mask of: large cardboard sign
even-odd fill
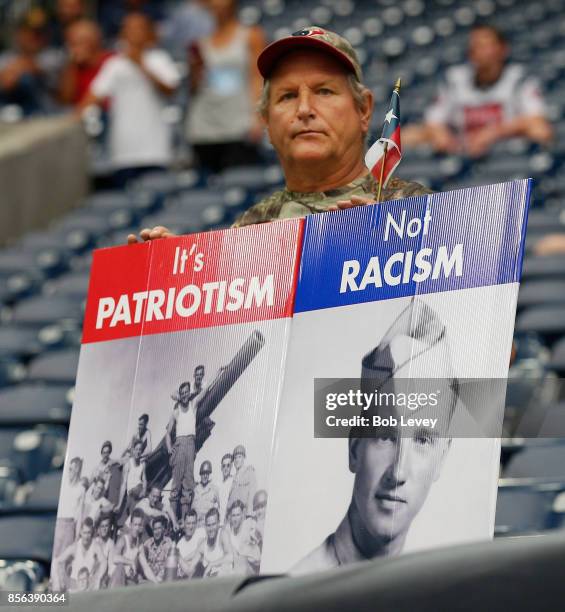
[[[54,589],[81,590],[239,573],[315,571],[372,557],[490,537],[493,531],[499,444],[493,433],[500,424],[505,389],[475,382],[504,378],[507,374],[529,196],[529,182],[519,181],[291,220],[95,252],[56,531],[51,583]],[[382,398],[416,397],[416,402],[385,404]]]

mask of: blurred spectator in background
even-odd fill
[[[489,25],[477,25],[471,30],[468,49],[469,63],[448,69],[435,101],[425,114],[425,124],[420,126],[407,126],[403,131],[403,145],[431,144],[436,151],[444,153],[466,153],[472,157],[479,157],[487,153],[493,144],[501,140],[514,137],[522,137],[545,145],[551,140],[552,130],[545,116],[545,106],[537,79],[527,75],[523,66],[507,62],[509,51],[508,42],[499,30]]]
[[[554,255],[561,254],[565,255],[565,233],[557,233],[553,234],[549,234],[542,237],[534,246],[534,253],[537,255]]]
[[[183,0],[171,13],[161,25],[160,32],[160,39],[162,43],[173,55],[174,59],[185,60],[187,51],[199,38],[210,36],[214,30],[215,26],[213,17],[207,9],[204,2],[197,0]]]
[[[74,23],[87,17],[87,13],[84,0],[57,0],[55,8],[55,18],[52,22],[51,27],[50,42],[53,46],[60,47],[64,47],[68,28]]]
[[[130,13],[141,13],[145,15],[153,22],[159,22],[164,18],[163,3],[156,0],[100,0],[98,3],[98,21],[102,28],[106,40],[113,42],[121,35],[123,21]]]
[[[125,18],[121,35],[123,50],[118,54],[108,59],[92,83],[90,91],[81,104],[82,109],[92,104],[102,105],[106,99],[110,101],[109,145],[111,161],[116,171],[115,180],[117,187],[122,187],[130,180],[149,170],[166,168],[172,160],[171,132],[163,113],[167,96],[173,93],[179,84],[180,76],[174,63],[165,51],[155,48],[156,37],[153,24],[147,16],[141,13],[132,13]]]
[[[45,13],[40,9],[33,9],[27,13],[16,28],[14,40],[14,49],[6,51],[0,55],[0,105],[16,105],[20,108],[23,115],[27,116],[47,111],[50,105],[48,91],[60,64],[56,55],[47,49],[48,38],[47,33],[47,19]]]
[[[92,82],[106,61],[113,54],[102,47],[102,32],[95,22],[87,20],[79,20],[70,25],[66,34],[66,46],[68,53],[68,58],[62,72],[59,87],[59,100],[64,104],[74,106],[80,104],[88,92]]]
[[[216,31],[210,36],[202,39],[192,46],[189,53],[190,86],[192,95],[186,130],[188,141],[194,148],[198,164],[217,173],[228,166],[253,164],[259,161],[258,147],[263,131],[255,106],[261,93],[262,81],[256,66],[258,56],[265,45],[265,36],[259,26],[245,27],[238,21],[236,0],[208,0],[207,5],[216,21]]]

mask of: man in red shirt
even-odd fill
[[[96,23],[88,20],[79,20],[72,24],[66,31],[66,45],[69,57],[68,63],[63,70],[59,86],[59,98],[62,103],[75,106],[79,105],[88,91],[91,83],[96,76],[107,59],[112,56],[112,52],[102,49],[102,37],[100,29]]]

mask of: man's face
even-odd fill
[[[63,24],[68,24],[83,17],[85,13],[85,9],[82,0],[57,0],[56,11],[58,20]]]
[[[480,28],[471,32],[469,40],[468,53],[470,61],[476,69],[481,69],[491,65],[502,66],[508,54],[508,49],[506,44],[502,42],[497,38],[496,34],[487,28]]]
[[[83,65],[93,60],[100,49],[101,42],[99,33],[94,25],[79,23],[70,27],[67,33],[66,38],[67,47],[69,54],[73,61],[79,65]]]
[[[89,587],[89,575],[87,571],[83,571],[79,573],[78,578],[78,590],[81,591],[87,591]]]
[[[148,496],[149,504],[152,508],[155,508],[160,500],[161,494],[160,490],[156,488],[152,488]]]
[[[202,485],[206,486],[210,480],[210,471],[206,469],[205,469],[200,472],[201,480]]]
[[[98,529],[98,534],[102,539],[106,540],[109,535],[110,527],[110,519],[105,519],[100,522]]]
[[[74,461],[76,462],[71,462],[70,466],[69,467],[69,474],[70,480],[74,482],[80,477],[80,473],[81,471],[79,462]]]
[[[142,533],[143,529],[143,518],[139,516],[136,516],[132,519],[131,524],[131,532],[134,537],[137,537]]]
[[[187,386],[182,386],[179,390],[179,395],[180,401],[184,404],[188,403],[190,395],[190,386],[186,385]]]
[[[104,484],[100,481],[97,481],[94,486],[93,493],[93,495],[94,499],[98,500],[102,496]]]
[[[135,459],[139,459],[141,457],[142,453],[142,444],[140,443],[136,443],[133,449],[133,456]]]
[[[205,527],[208,540],[213,541],[216,537],[218,533],[219,527],[219,523],[218,519],[216,515],[212,515],[205,520]]]
[[[194,534],[196,529],[197,521],[195,516],[191,515],[186,515],[184,522],[184,533],[187,538],[191,538]]]
[[[92,541],[93,533],[93,528],[87,525],[84,525],[81,530],[81,539],[84,546],[88,547]]]
[[[204,372],[205,374],[204,368],[196,368],[194,372],[194,377],[195,385],[198,386],[202,383],[204,376]]]
[[[234,507],[230,514],[230,522],[231,528],[235,531],[239,530],[243,520],[243,513],[240,507]]]
[[[107,446],[106,446],[102,449],[101,453],[102,461],[103,463],[107,463],[109,459],[110,455],[110,448]]]
[[[164,530],[164,529],[163,525],[161,521],[158,521],[154,523],[153,528],[153,535],[154,539],[156,542],[160,542],[163,536]]]
[[[266,503],[262,502],[260,502],[254,507],[254,511],[256,520],[260,521],[264,521],[266,514]]]
[[[221,467],[223,478],[225,479],[230,475],[231,471],[232,464],[231,460],[225,458],[222,462]]]
[[[364,136],[368,130],[370,118],[370,108],[363,112],[356,105],[349,85],[345,68],[328,54],[310,50],[299,50],[290,53],[282,58],[271,75],[271,87],[267,113],[265,120],[271,142],[276,150],[283,166],[310,163],[336,162],[346,164],[351,160],[357,162],[362,153]]]
[[[150,21],[145,16],[138,14],[130,14],[124,21],[122,29],[122,36],[124,40],[134,48],[143,48],[153,42],[153,34]]]
[[[233,462],[236,469],[237,470],[239,470],[243,465],[245,460],[245,456],[243,454],[239,453],[234,456],[234,460]]]
[[[432,484],[438,478],[443,460],[450,443],[449,438],[431,429],[403,427],[380,431],[378,437],[349,440],[349,468],[355,475],[353,491],[353,501],[368,537],[383,544],[405,535],[426,499]],[[406,411],[404,417],[426,417],[424,408],[413,413]],[[400,414],[394,409],[383,411],[383,416],[391,414],[400,419]]]
[[[146,429],[145,420],[140,418],[138,421],[138,431],[140,435],[143,435],[144,434]]]

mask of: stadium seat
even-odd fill
[[[56,295],[62,297],[69,297],[75,300],[82,300],[86,298],[89,282],[89,272],[72,272],[65,274],[50,282],[45,284],[44,291],[47,295]],[[124,242],[124,233],[120,231],[122,242]]]
[[[0,461],[7,461],[15,468],[23,481],[33,481],[39,475],[62,467],[66,448],[67,427],[59,425],[44,425],[38,424],[30,427],[4,426],[0,427]]]
[[[65,424],[69,422],[71,411],[71,404],[68,385],[54,385],[22,383],[21,384],[5,388],[0,390],[0,426],[13,425],[35,425],[36,423]]]
[[[6,591],[27,592],[33,592],[43,587],[48,575],[46,563],[42,564],[31,559],[23,560],[8,560],[4,559],[0,561],[0,590]]]
[[[21,508],[16,511],[4,511],[0,513],[0,559],[17,561],[22,560],[33,560],[46,564],[50,564],[55,522],[55,512],[38,512]]]
[[[522,273],[523,280],[535,278],[546,278],[565,279],[565,255],[550,255],[544,256],[529,257],[525,258]]]
[[[37,328],[59,321],[66,321],[79,325],[82,319],[82,306],[80,300],[72,299],[68,296],[55,296],[43,296],[31,297],[18,303],[14,308],[11,314],[11,321],[17,324],[36,327]]]
[[[5,460],[0,461],[0,510],[14,506],[14,502],[17,490],[22,481],[19,473],[16,467],[9,461],[4,459]]]
[[[565,482],[565,444],[561,443],[550,443],[550,440],[547,444],[532,445],[526,446],[522,451],[515,454],[508,463],[504,472],[504,478],[525,478],[561,482]]]
[[[0,327],[0,357],[5,357],[28,358],[36,355],[41,352],[42,346],[38,338],[38,334],[37,330],[24,327],[11,326]]]
[[[59,492],[61,484],[62,474],[62,470],[55,471],[40,475],[33,484],[31,492],[24,503],[27,508],[31,508],[54,511],[56,513],[59,499]]]
[[[554,496],[547,492],[541,491],[533,487],[499,487],[498,491],[495,524],[495,535],[515,535],[541,531],[545,529],[548,523],[548,518],[551,511],[551,502]]]
[[[536,332],[542,335],[547,341],[551,343],[561,336],[565,335],[565,308],[554,305],[543,305],[529,308],[517,316],[516,323],[516,331],[523,332]]]
[[[30,362],[27,376],[28,380],[49,383],[65,383],[70,386],[75,382],[79,356],[79,349],[66,349],[62,350],[48,352],[37,357]]]
[[[551,356],[550,365],[561,377],[565,377],[565,337],[554,345],[553,350]]]
[[[518,308],[524,308],[546,304],[546,305],[563,304],[565,307],[565,279],[563,280],[534,280],[521,284],[518,297]]]

